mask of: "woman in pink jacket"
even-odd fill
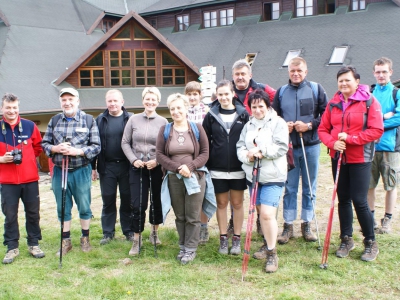
[[[332,174],[336,175],[338,156],[342,151],[342,161],[337,188],[341,243],[339,248],[336,252],[336,256],[342,258],[348,256],[350,251],[354,249],[352,221],[353,222],[352,202],[364,236],[364,242],[365,249],[361,257],[362,261],[370,261],[375,260],[379,252],[377,243],[375,239],[373,217],[367,202],[367,195],[371,171],[371,165],[374,155],[374,141],[380,138],[383,133],[383,124],[380,104],[369,92],[368,86],[359,84],[360,78],[354,67],[348,66],[342,68],[337,72],[338,91],[329,102],[322,117],[318,132],[321,141],[329,148],[332,161]]]

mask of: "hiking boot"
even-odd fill
[[[70,238],[66,238],[68,239],[63,239],[62,242],[62,256],[65,256],[72,248],[72,243]],[[60,256],[60,248],[56,254],[58,256]]]
[[[182,257],[185,255],[185,251],[181,249],[180,250],[177,256],[176,257],[177,260],[180,261],[181,261]]]
[[[253,258],[258,260],[262,260],[266,258],[267,256],[266,252],[267,248],[267,244],[265,242],[259,249],[258,251],[253,254]]]
[[[45,253],[41,250],[39,246],[38,245],[36,246],[28,246],[28,250],[31,255],[35,258],[41,258],[45,257]]]
[[[16,249],[9,250],[6,254],[3,260],[3,264],[11,264],[14,260],[19,254],[19,250],[18,248],[14,248]]]
[[[129,252],[129,255],[132,256],[138,255],[140,252],[139,243],[139,239],[141,239],[141,235],[138,239],[133,239],[132,246]],[[142,244],[141,242],[140,244]]]
[[[378,245],[376,241],[369,240],[365,240],[364,238],[363,244],[364,242],[365,249],[362,255],[361,256],[361,260],[366,261],[371,261],[375,260],[379,252]]]
[[[257,229],[257,233],[261,236],[263,236],[262,228],[261,225],[260,220],[261,219],[257,218],[256,225]]]
[[[276,247],[274,249],[270,250],[266,249],[266,260],[265,269],[266,273],[272,273],[277,271],[278,267],[278,259]]]
[[[209,236],[208,227],[201,227],[200,230],[200,235],[199,244],[204,244],[208,242],[209,238]]]
[[[154,238],[156,241],[156,245],[160,245],[161,243],[160,239],[159,241],[158,232],[156,231],[151,231],[151,235],[150,233],[149,238],[150,243],[154,245]]]
[[[111,239],[112,241],[114,237],[112,236],[103,235],[103,237],[100,241],[100,245],[105,245],[111,242]]]
[[[223,254],[227,255],[228,253],[228,237],[224,236],[220,236],[220,244],[219,251],[217,251],[221,254]]]
[[[133,242],[134,238],[134,233],[130,233],[126,235],[126,240],[132,242]]]
[[[230,254],[233,255],[237,255],[241,254],[241,238],[236,236],[233,236],[232,239],[232,246],[230,250]]]
[[[302,235],[306,242],[313,242],[317,241],[317,237],[313,234],[311,230],[311,226],[310,222],[303,222],[301,225],[301,229]]]
[[[381,228],[378,229],[377,233],[382,234],[389,234],[391,231],[391,221],[393,220],[387,217],[383,217],[385,218],[381,219]]]
[[[91,251],[92,248],[90,244],[89,238],[88,236],[84,236],[80,238],[80,243],[81,249],[83,252],[87,252]]]
[[[285,244],[290,240],[288,239],[293,238],[293,224],[284,223],[284,228],[282,233],[281,236],[279,236],[277,240],[279,244]]]
[[[181,259],[181,264],[185,265],[186,264],[193,261],[194,260],[196,256],[196,252],[194,251],[185,251],[184,255]]]
[[[228,238],[232,237],[234,233],[234,230],[233,219],[231,218],[228,223],[227,230],[227,234]]]
[[[336,252],[336,256],[340,258],[344,258],[348,256],[350,251],[354,249],[355,247],[354,242],[352,237],[348,237],[347,235],[342,238],[341,239],[341,243],[337,251]]]

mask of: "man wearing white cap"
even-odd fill
[[[72,88],[65,88],[60,91],[60,101],[63,112],[53,117],[48,124],[42,143],[42,147],[47,156],[51,157],[55,166],[52,181],[52,185],[57,204],[58,218],[61,222],[62,195],[62,189],[61,185],[62,175],[62,160],[64,156],[69,160],[68,165],[68,179],[66,193],[62,248],[57,253],[59,256],[61,250],[63,256],[72,249],[72,245],[70,236],[72,200],[73,196],[79,212],[82,234],[80,241],[82,251],[87,252],[91,250],[89,239],[89,231],[90,221],[92,214],[90,207],[91,201],[91,176],[92,170],[90,162],[100,151],[100,140],[98,128],[92,117],[79,109],[79,95],[78,91]]]

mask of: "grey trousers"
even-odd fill
[[[176,218],[175,222],[179,237],[179,243],[180,249],[188,251],[196,251],[199,243],[200,225],[200,216],[205,190],[205,175],[200,179],[198,175],[196,174],[201,189],[200,193],[189,195],[187,193],[183,179],[178,179],[175,174],[170,174],[168,180],[168,186],[171,198],[171,202]]]

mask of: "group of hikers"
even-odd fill
[[[73,248],[70,234],[73,200],[77,206],[82,232],[79,243],[83,252],[91,251],[89,235],[91,212],[91,181],[99,178],[103,204],[101,218],[103,235],[99,245],[104,245],[114,240],[117,215],[117,187],[120,199],[119,214],[122,232],[132,244],[129,255],[135,256],[140,254],[147,210],[151,227],[149,242],[156,246],[160,244],[158,230],[172,206],[179,239],[179,251],[176,258],[183,265],[195,260],[198,245],[209,241],[208,221],[216,213],[219,231],[219,254],[242,254],[242,229],[244,218],[244,190],[252,191],[254,165],[259,165],[257,194],[255,198],[257,211],[257,232],[263,236],[263,244],[253,257],[265,261],[264,269],[268,274],[278,270],[277,244],[286,244],[294,235],[293,223],[297,218],[297,198],[299,183],[301,178],[301,233],[306,242],[317,242],[317,237],[310,228],[315,215],[317,180],[321,142],[327,146],[331,157],[333,179],[338,176],[337,189],[341,244],[335,253],[337,257],[347,257],[355,245],[353,239],[353,205],[364,236],[362,260],[373,261],[379,252],[374,232],[389,233],[396,200],[399,171],[400,127],[400,93],[389,80],[393,72],[391,59],[383,57],[373,62],[373,73],[377,82],[371,88],[360,83],[360,76],[353,66],[342,66],[337,74],[338,90],[329,102],[322,85],[307,80],[307,63],[302,57],[294,57],[288,64],[289,83],[276,90],[253,80],[251,67],[246,60],[235,61],[232,68],[232,80],[222,80],[217,85],[214,100],[209,106],[202,102],[201,84],[193,81],[188,83],[183,94],[177,93],[169,96],[166,102],[173,122],[157,114],[156,110],[161,101],[160,91],[155,87],[146,87],[142,94],[143,113],[131,114],[125,109],[123,95],[119,90],[109,90],[105,96],[107,109],[95,119],[79,109],[79,92],[72,88],[61,89],[59,96],[62,112],[50,119],[43,140],[35,123],[19,117],[19,98],[7,92],[2,99],[2,133],[0,137],[0,177],[2,210],[5,216],[4,244],[8,249],[3,264],[12,263],[19,254],[18,204],[20,197],[25,207],[28,250],[35,259],[46,256],[38,244],[42,238],[39,223],[40,204],[36,158],[42,151],[54,162],[52,186],[57,204],[58,219],[62,225],[62,240],[57,255],[65,255]],[[385,213],[379,225],[374,221],[375,189],[381,176],[386,193]],[[283,192],[283,231],[278,235],[277,212]],[[288,170],[288,150],[295,166]],[[232,214],[228,221],[228,203]]]

